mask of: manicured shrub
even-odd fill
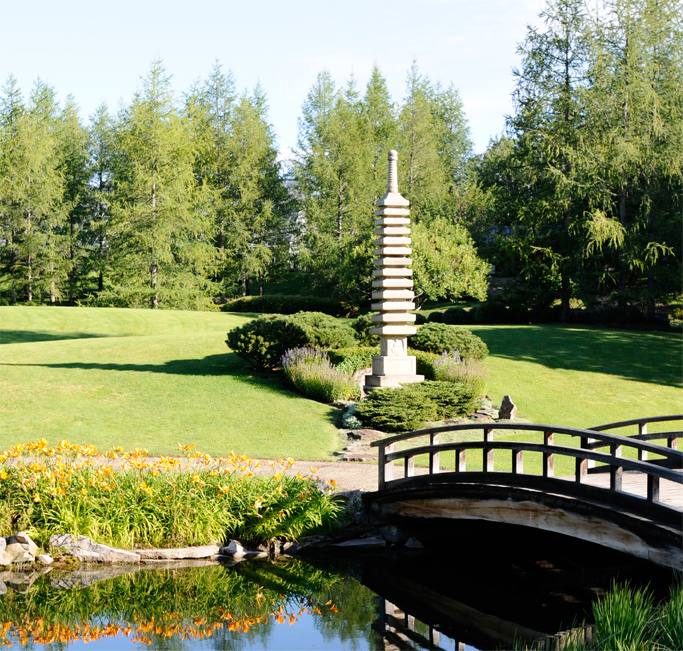
[[[428,322],[428,316],[423,313],[418,311],[419,312],[415,312],[415,323],[416,325],[420,325],[424,324]]]
[[[471,392],[470,388],[463,383],[436,381],[427,381],[422,383],[408,386],[408,390],[414,392],[425,400],[433,402],[436,406],[438,419],[444,419],[467,415],[473,412],[477,405],[479,396]]]
[[[371,366],[373,357],[379,355],[379,348],[370,346],[355,346],[357,347],[344,348],[328,351],[329,358],[338,370],[350,373],[354,373]]]
[[[425,423],[437,419],[437,407],[435,403],[412,391],[405,387],[394,389],[379,389],[372,391],[366,399],[358,405],[355,413],[365,426],[388,432],[399,432],[417,429]]]
[[[352,326],[354,330],[357,341],[364,346],[374,346],[379,344],[379,337],[371,333],[371,329],[378,325],[372,321],[372,314],[368,314],[363,314],[352,321]]]
[[[309,346],[319,348],[339,348],[353,346],[355,342],[354,331],[347,323],[320,312],[301,312],[288,316],[265,315],[229,331],[226,342],[232,350],[259,368],[276,368],[287,349],[302,346]]]
[[[360,395],[360,389],[352,374],[335,368],[331,363],[327,353],[318,349],[301,347],[288,350],[283,356],[281,363],[285,375],[294,388],[304,395],[312,399],[327,403],[332,403],[339,400],[348,400],[357,399]]]
[[[320,312],[299,312],[287,318],[303,329],[306,337],[306,345],[318,348],[327,349],[347,348],[357,344],[354,330],[347,322]]]
[[[321,312],[334,316],[343,316],[347,312],[338,300],[327,297],[320,297],[305,295],[294,295],[288,294],[274,295],[246,296],[230,300],[221,306],[221,311],[232,312],[246,312],[263,313],[292,314],[302,311],[314,311]]]
[[[436,379],[435,376],[434,363],[438,357],[437,354],[421,350],[409,349],[408,353],[416,358],[416,373],[422,375],[428,380],[432,380]]]
[[[363,424],[370,427],[389,432],[400,432],[418,428],[431,421],[467,415],[475,409],[478,401],[478,396],[474,395],[466,384],[449,382],[426,381],[422,383],[405,385],[394,389],[379,389],[371,392],[365,400],[359,404],[356,413]]]
[[[416,335],[411,338],[411,345],[416,349],[439,354],[456,352],[464,359],[483,359],[488,353],[488,348],[484,342],[470,331],[462,328],[438,323],[429,323],[420,327]]]
[[[454,325],[469,324],[474,323],[474,310],[466,310],[461,307],[452,307],[445,310],[432,312],[429,317],[429,321]]]
[[[272,315],[264,316],[232,329],[228,332],[226,343],[233,351],[259,368],[272,368],[276,367],[285,351],[294,346],[302,346],[308,343],[306,332],[302,327],[286,317],[279,317]]]

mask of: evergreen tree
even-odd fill
[[[97,277],[96,292],[102,292],[104,288],[104,279],[107,262],[109,240],[108,235],[110,225],[113,182],[113,176],[115,165],[115,125],[105,105],[100,105],[91,119],[88,144],[89,159],[87,165],[90,183],[88,221],[84,230],[85,245],[89,251],[88,267]]]
[[[606,290],[613,289],[622,308],[630,301],[641,305],[649,317],[653,317],[656,301],[680,290],[681,261],[680,220],[683,197],[683,7],[679,1],[662,3],[655,0],[614,0],[607,5],[608,13],[595,28],[595,55],[591,70],[592,83],[588,96],[590,111],[589,134],[596,154],[587,172],[601,220],[596,224],[617,222],[619,251],[600,264],[602,284]],[[596,243],[590,253],[599,248],[601,231],[596,228]]]
[[[235,107],[231,132],[226,145],[226,163],[229,173],[222,195],[222,212],[225,225],[221,277],[225,287],[232,286],[233,293],[238,287],[244,295],[252,292],[251,281],[256,280],[261,294],[263,290],[263,283],[279,251],[286,243],[288,201],[276,158],[277,153],[271,128],[267,122],[265,97],[258,88],[253,97],[243,96]]]
[[[58,142],[60,162],[60,170],[64,185],[63,199],[67,222],[62,228],[66,237],[68,267],[67,300],[72,305],[81,292],[81,286],[86,280],[87,266],[86,232],[90,205],[89,188],[90,174],[88,156],[88,132],[80,123],[77,106],[70,97],[58,118],[56,135]]]
[[[116,159],[111,222],[109,230],[109,265],[106,290],[98,300],[133,306],[196,307],[207,304],[210,297],[210,284],[207,278],[213,266],[212,227],[201,188],[194,174],[195,151],[188,120],[180,116],[173,104],[169,79],[160,63],[155,62],[145,81],[142,93],[138,94],[122,117],[116,140],[117,155]]]
[[[60,300],[62,287],[67,273],[66,239],[61,230],[64,213],[64,182],[60,166],[61,160],[55,126],[57,109],[53,90],[39,81],[34,88],[29,106],[25,111],[19,110],[16,101],[4,103],[14,105],[12,116],[5,118],[0,165],[0,213],[3,217],[4,230],[7,234],[6,244],[5,267],[10,277],[9,293],[12,300],[24,300],[29,303],[42,300],[44,296],[53,304]]]

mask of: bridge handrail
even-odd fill
[[[616,429],[633,425],[646,425],[651,423],[683,420],[683,414],[675,414],[673,415],[669,415],[648,417],[644,417],[609,423],[598,425],[588,428],[595,431],[602,431],[612,429]]]
[[[659,466],[645,462],[595,452],[582,448],[515,441],[469,441],[465,442],[449,442],[403,449],[384,454],[385,463],[424,454],[475,449],[503,449],[513,451],[543,452],[565,456],[570,456],[576,459],[591,460],[630,469],[677,483],[683,484],[683,474],[663,466]]]
[[[431,428],[427,428],[399,434],[372,442],[370,446],[382,449],[395,443],[425,436],[448,432],[479,430],[485,431],[500,430],[547,432],[562,434],[588,439],[592,442],[601,441],[606,445],[623,446],[636,449],[640,454],[647,453],[659,454],[671,461],[683,466],[683,452],[676,449],[642,441],[632,437],[615,434],[608,434],[594,430],[567,427],[554,425],[525,423],[468,423],[457,425],[447,425]]]

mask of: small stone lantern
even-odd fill
[[[416,374],[416,358],[408,354],[407,337],[416,333],[415,316],[411,311],[415,310],[411,262],[410,216],[409,203],[398,191],[397,162],[398,156],[396,150],[390,150],[388,158],[388,174],[387,193],[376,201],[375,224],[376,245],[372,287],[372,310],[379,312],[372,318],[377,325],[371,331],[380,337],[380,355],[373,358],[372,375],[365,376],[365,391],[382,387],[396,387],[406,383],[422,382],[425,376]]]

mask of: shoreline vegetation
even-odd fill
[[[45,546],[51,535],[66,533],[86,536],[100,543],[128,549],[150,547],[174,547],[221,543],[233,538],[252,545],[277,539],[289,541],[333,525],[342,510],[333,493],[333,483],[300,474],[292,475],[285,472],[294,462],[293,458],[271,462],[274,473],[269,476],[258,476],[259,463],[243,455],[216,457],[196,451],[192,445],[179,446],[179,452],[193,465],[183,470],[182,458],[167,456],[149,460],[147,450],[139,449],[127,452],[117,446],[103,451],[91,445],[77,445],[64,440],[52,446],[44,439],[9,447],[0,456],[0,531],[25,530],[39,544]]]

